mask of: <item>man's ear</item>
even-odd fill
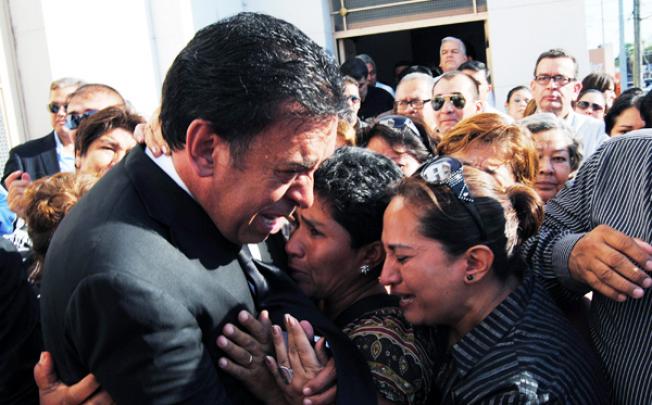
[[[480,281],[488,274],[492,267],[494,259],[494,255],[491,249],[485,245],[476,245],[469,248],[464,254],[466,262],[465,277],[464,282],[467,284],[471,284]]]
[[[573,90],[575,97],[573,98],[577,99],[577,97],[579,94],[582,88],[582,83],[578,81],[575,81],[573,85]]]
[[[79,169],[81,166],[81,158],[80,153],[79,151],[75,151],[75,162],[74,164],[76,169]]]
[[[485,105],[483,101],[481,100],[477,100],[476,102],[475,100],[475,105],[476,109],[475,113],[481,113],[484,111]]]
[[[200,119],[194,119],[187,128],[186,135],[186,151],[191,165],[199,177],[208,177],[212,176],[216,165],[227,163],[230,157],[228,153],[228,143],[214,132],[212,125],[207,121]]]

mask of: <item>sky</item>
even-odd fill
[[[619,49],[619,17],[618,6],[619,0],[585,0],[586,8],[586,20],[588,47],[591,49],[600,46],[603,42],[603,25],[605,42],[613,44],[614,56],[618,55]],[[644,47],[652,44],[652,0],[640,0],[640,6],[641,10],[640,15],[642,20],[640,25],[642,42]],[[632,42],[634,36],[633,19],[632,15],[633,11],[633,0],[623,0],[625,20],[625,42]]]

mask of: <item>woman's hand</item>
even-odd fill
[[[246,311],[241,311],[238,315],[239,322],[246,332],[231,324],[226,324],[223,329],[223,335],[218,336],[217,345],[226,355],[218,360],[218,366],[241,381],[249,390],[253,394],[261,400],[272,403],[282,403],[281,393],[272,376],[263,363],[265,356],[272,353],[271,332],[271,323],[268,312],[264,310],[257,319]]]
[[[171,155],[171,151],[168,144],[166,142],[163,137],[160,122],[160,107],[155,110],[150,119],[147,123],[137,125],[134,132],[134,136],[137,142],[142,144],[145,143],[147,147],[156,158],[162,155]]]
[[[50,353],[42,351],[40,359],[34,368],[34,378],[39,390],[40,405],[75,405],[79,404],[94,405],[114,404],[114,402],[107,392],[103,390],[98,391],[100,385],[93,375],[89,374],[80,381],[72,386],[68,386],[59,381],[58,377],[54,371],[54,367]]]
[[[287,402],[294,404],[309,404],[326,403],[334,401],[336,386],[329,386],[335,376],[334,363],[329,364],[327,371],[325,367],[329,362],[325,347],[325,339],[320,339],[315,348],[311,345],[305,330],[305,325],[300,324],[293,316],[285,315],[285,324],[288,336],[286,345],[281,328],[275,325],[272,330],[272,337],[277,358],[266,357],[266,365],[278,384],[282,389]]]

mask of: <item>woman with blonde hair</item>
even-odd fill
[[[500,115],[492,113],[481,113],[461,121],[446,134],[438,146],[439,154],[455,157],[468,165],[482,170],[496,177],[504,187],[516,183],[522,183],[528,186],[533,186],[538,172],[538,156],[535,144],[525,129],[519,125],[507,123]]]

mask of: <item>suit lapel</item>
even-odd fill
[[[56,143],[55,138],[56,134],[52,131],[45,140],[47,141],[48,146],[45,152],[40,155],[41,160],[45,170],[45,173],[57,173],[61,171],[58,160],[56,152]]]
[[[134,184],[150,216],[167,227],[169,232],[168,239],[188,258],[209,271],[220,270],[216,276],[222,279],[221,285],[238,301],[246,306],[254,314],[254,304],[244,274],[236,259],[241,248],[225,239],[199,204],[187,193],[183,190],[146,155],[141,147],[136,147],[125,159],[127,173]]]

